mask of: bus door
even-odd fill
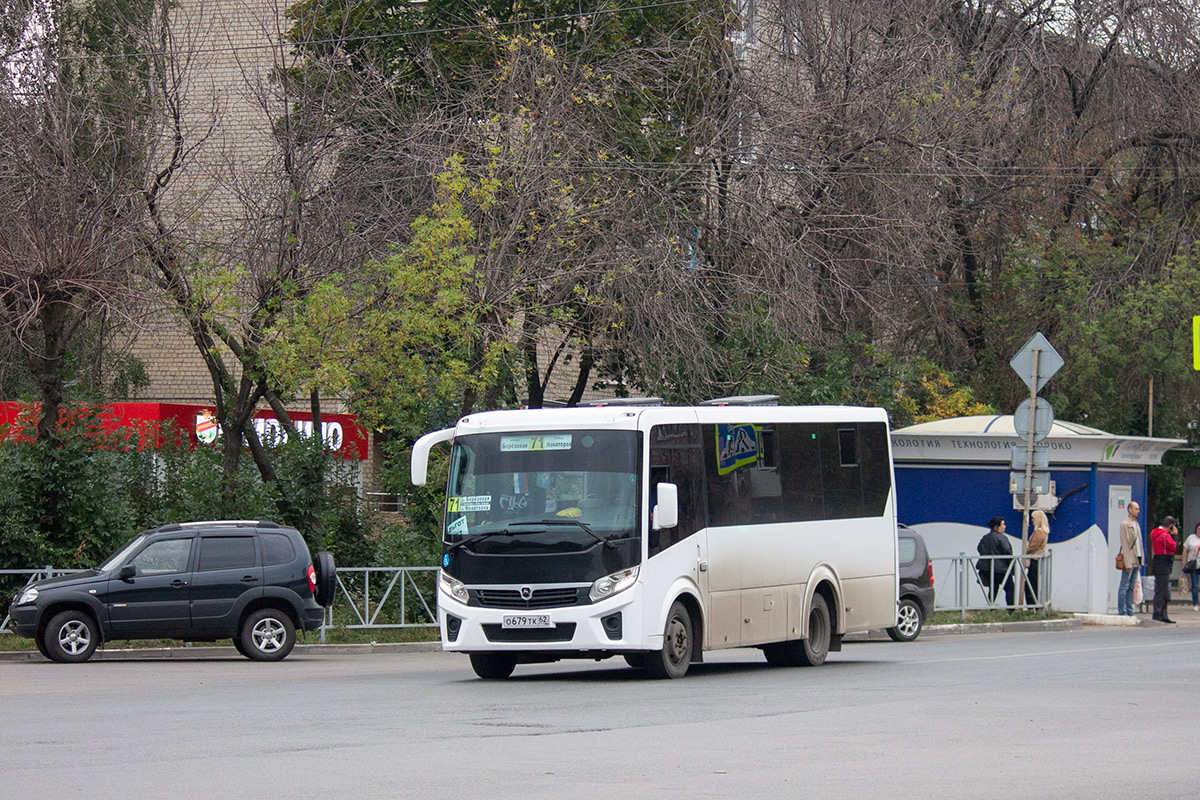
[[[657,485],[661,482],[673,483],[678,487],[679,509],[679,522],[673,529],[655,530],[650,525],[648,550],[651,561],[660,561],[662,566],[655,565],[651,571],[662,576],[663,590],[678,576],[689,575],[700,593],[702,602],[708,606],[708,548],[706,536],[706,515],[704,465],[699,424],[669,424],[652,426],[650,436],[650,510],[655,506]]]

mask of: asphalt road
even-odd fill
[[[913,644],[851,643],[819,669],[774,669],[755,650],[715,653],[679,681],[649,681],[617,660],[521,666],[508,682],[478,681],[461,654],[425,653],[349,656],[296,655],[279,665],[241,660],[116,660],[77,665],[0,663],[0,796],[7,798],[595,798],[608,796],[677,798],[842,797],[1064,798],[1193,796],[1200,777],[1196,740],[1200,733],[1200,628],[1164,627],[927,637]]]

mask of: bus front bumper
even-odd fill
[[[573,652],[629,652],[646,649],[640,616],[642,587],[635,584],[623,592],[589,605],[526,610],[489,608],[465,605],[440,589],[438,597],[438,613],[443,650],[459,652],[562,652],[564,657]]]

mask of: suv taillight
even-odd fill
[[[933,567],[931,561],[927,561],[927,567],[928,581],[931,589],[934,585],[934,574]],[[310,581],[312,580],[310,571]]]
[[[317,583],[316,575],[314,566],[310,565],[307,570],[307,575],[310,592],[315,595]]]

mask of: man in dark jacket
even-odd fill
[[[1014,603],[1014,582],[1009,570],[1012,560],[1012,548],[1004,533],[1006,525],[1002,517],[996,516],[989,523],[989,531],[982,537],[977,546],[978,553],[982,557],[977,562],[977,570],[987,593],[989,604],[994,604],[999,585],[1003,581],[1007,607],[1012,607]]]

